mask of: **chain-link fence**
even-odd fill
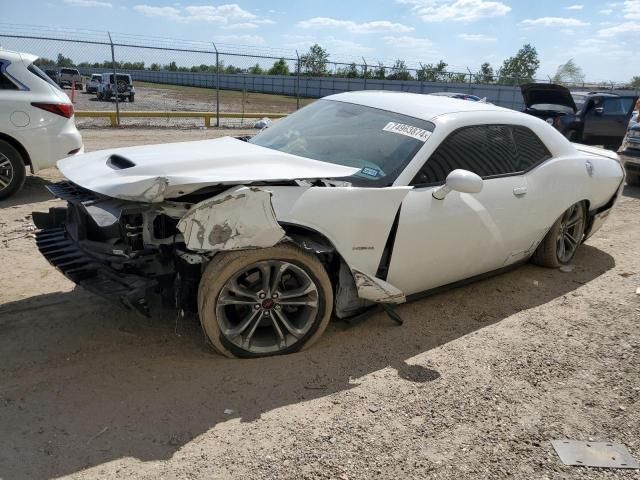
[[[288,114],[317,98],[336,93],[359,90],[386,90],[418,93],[453,92],[474,95],[495,104],[518,110],[523,108],[519,84],[550,81],[508,77],[469,70],[462,72],[445,71],[442,65],[411,65],[399,60],[389,67],[383,62],[370,63],[364,58],[354,62],[332,61],[332,57],[316,58],[306,53],[276,51],[264,48],[246,47],[92,31],[4,24],[0,23],[0,45],[7,49],[31,53],[39,56],[38,65],[56,79],[64,69],[77,69],[81,76],[79,90],[66,90],[75,105],[80,126],[141,124],[159,126],[169,123],[174,125],[251,126],[258,118]],[[608,82],[569,85],[582,90],[620,89],[624,86]]]

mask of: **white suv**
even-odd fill
[[[73,106],[64,92],[41,70],[33,62],[38,58],[33,55],[0,49],[0,200],[8,197],[19,190],[24,183],[27,165],[33,174],[42,169],[53,167],[58,159],[83,152],[82,138],[75,125]]]

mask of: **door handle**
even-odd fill
[[[513,190],[513,194],[516,196],[521,196],[526,195],[527,191],[527,187],[525,186],[522,186],[518,187],[514,187]]]

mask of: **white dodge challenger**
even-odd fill
[[[230,138],[99,151],[61,160],[57,165],[68,180],[48,188],[68,205],[35,215],[38,248],[51,263],[77,284],[149,316],[148,294],[157,293],[177,309],[197,311],[206,336],[219,353],[237,358],[292,353],[312,344],[322,334],[331,317],[349,318],[377,305],[396,305],[433,290],[528,261],[554,268],[571,262],[579,245],[601,226],[621,192],[624,172],[616,153],[571,143],[547,123],[532,116],[487,104],[419,94],[368,91],[337,94],[317,101],[269,127],[252,138]]]

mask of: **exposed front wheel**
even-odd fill
[[[26,175],[26,171],[24,161],[19,152],[11,145],[4,141],[0,140],[0,200],[10,197],[20,189],[24,183]]]
[[[559,219],[554,224],[536,250],[532,258],[533,262],[539,265],[553,268],[569,264],[575,255],[578,247],[581,243],[584,234],[586,217],[586,210],[584,202],[578,202],[565,211]]]
[[[291,245],[281,245],[269,248],[217,254],[208,265],[201,279],[198,294],[198,306],[202,327],[208,339],[218,352],[229,357],[257,357],[293,353],[314,343],[324,331],[330,319],[333,302],[332,287],[324,267],[317,257]]]

